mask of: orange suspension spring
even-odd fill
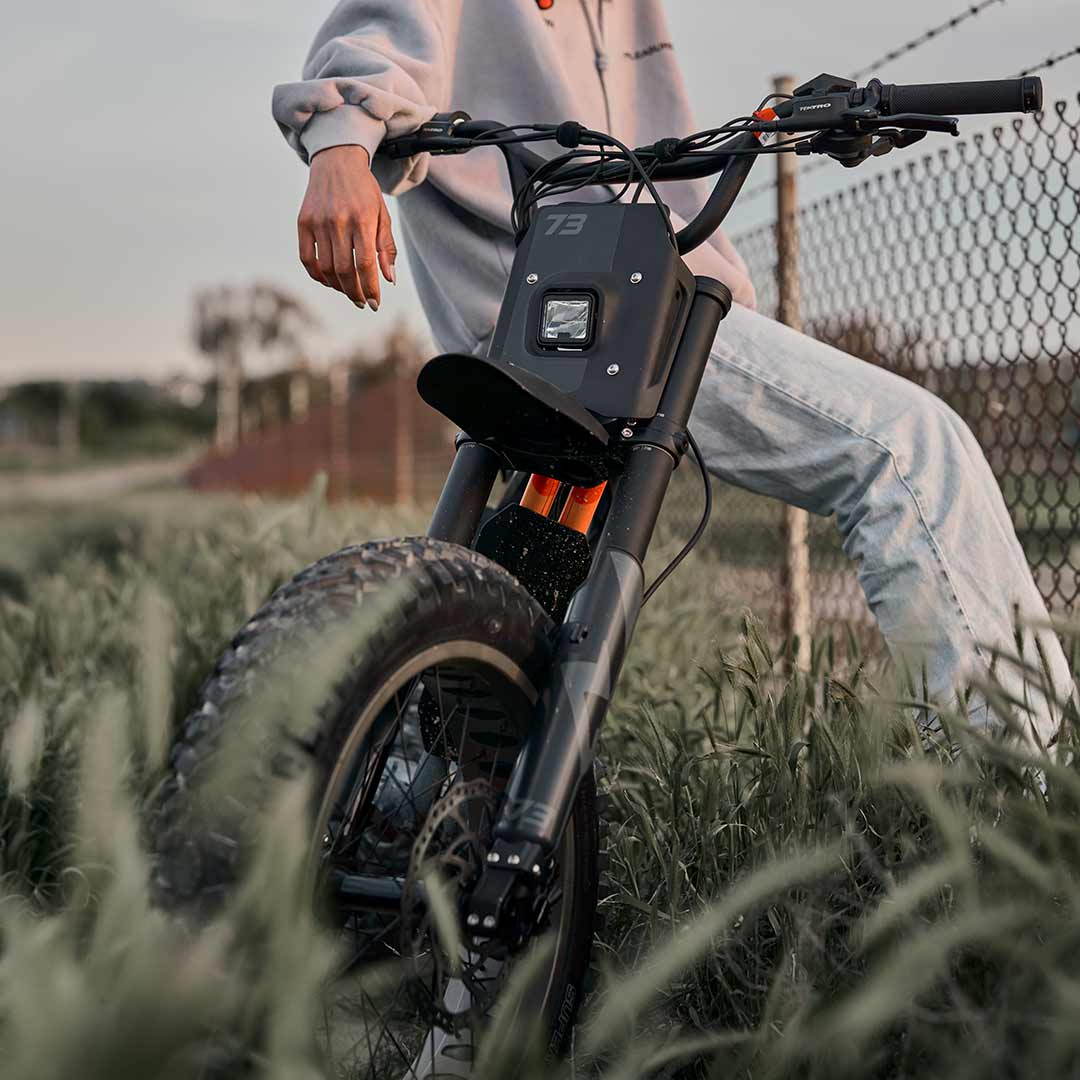
[[[606,486],[606,482],[592,487],[573,487],[559,518],[560,523],[582,533],[587,532]]]

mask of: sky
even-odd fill
[[[296,258],[295,222],[307,172],[284,143],[269,115],[272,84],[295,79],[314,31],[331,0],[304,4],[277,0],[55,0],[48,4],[24,5],[13,23],[8,16],[0,51],[4,79],[3,162],[0,166],[0,383],[35,377],[163,377],[180,372],[204,375],[208,370],[189,339],[192,294],[200,287],[266,280],[293,290],[313,308],[325,326],[316,346],[321,358],[376,341],[400,318],[425,337],[427,329],[404,262],[377,315],[358,311],[345,299],[311,282]],[[853,5],[847,0],[772,0],[767,6],[724,0],[668,0],[670,25],[701,126],[725,121],[755,105],[778,72],[804,77],[855,70],[967,7],[969,0],[911,0],[899,5]],[[1080,4],[1075,0],[1005,0],[969,23],[879,70],[886,82],[913,82],[1006,77],[1080,42]],[[1068,97],[1075,113],[1080,80],[1080,57],[1044,72],[1048,99]],[[837,166],[808,176],[801,194],[809,200],[855,179]],[[734,211],[728,227],[733,236],[770,212],[767,196]],[[897,156],[861,169],[895,166]],[[968,131],[988,123],[972,117]]]

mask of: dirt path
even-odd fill
[[[190,453],[175,458],[140,461],[112,465],[92,466],[57,472],[26,471],[22,473],[0,474],[0,504],[31,501],[50,502],[79,502],[104,500],[141,488],[179,481],[194,459]]]

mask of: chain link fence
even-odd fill
[[[805,332],[915,381],[946,400],[973,429],[997,477],[1040,588],[1053,613],[1070,616],[1080,609],[1080,116],[1075,102],[1059,102],[1042,113],[955,143],[809,205],[799,213],[799,272]],[[716,585],[723,603],[752,606],[778,631],[783,623],[781,508],[776,502],[719,486],[708,549],[723,568]],[[833,521],[812,517],[810,533],[812,613],[817,636],[843,624],[855,626],[864,644],[875,641],[875,631],[852,566],[841,551]],[[735,239],[751,270],[764,314],[777,314],[777,228],[768,224]],[[679,486],[665,516],[672,534],[691,526],[701,506],[689,469],[680,469]]]

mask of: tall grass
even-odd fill
[[[1051,759],[969,730],[946,714],[949,738],[935,745],[882,679],[873,688],[860,668],[843,680],[829,670],[826,647],[813,674],[785,681],[755,621],[718,616],[691,563],[646,611],[604,739],[610,856],[597,989],[566,1070],[610,1076],[884,1077],[1073,1075],[1080,1071],[1080,777],[1065,752],[1076,743],[1075,717],[1067,717],[1061,752]],[[73,518],[22,548],[0,607],[0,883],[0,1077],[191,1078],[212,1075],[319,1076],[324,1067],[313,1037],[321,984],[335,957],[308,911],[302,880],[306,844],[303,780],[287,785],[267,811],[243,889],[201,932],[179,926],[152,909],[137,814],[158,773],[173,722],[186,712],[214,655],[264,595],[306,562],[351,540],[416,531],[423,522],[372,511],[329,511],[317,497],[290,507],[139,503],[120,518]],[[482,1059],[485,1076],[502,1076],[525,1033],[496,1025]],[[515,1053],[514,1077],[528,1075]]]

